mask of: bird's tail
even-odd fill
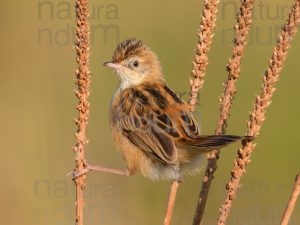
[[[235,142],[239,141],[248,140],[252,140],[253,138],[248,136],[244,136],[226,135],[202,135],[195,139],[189,139],[185,141],[182,143],[183,147],[187,147],[189,148],[196,149],[204,151],[211,151],[215,149],[219,149],[228,145]]]

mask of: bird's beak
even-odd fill
[[[125,68],[121,65],[116,63],[110,62],[106,62],[102,64],[104,65],[102,66],[106,66],[112,68],[116,70],[121,70]]]

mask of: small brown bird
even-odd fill
[[[115,51],[111,62],[104,63],[105,66],[113,68],[120,77],[120,85],[113,97],[111,105],[110,118],[113,139],[122,154],[127,165],[128,175],[133,175],[138,169],[145,176],[155,180],[161,179],[168,180],[180,180],[183,175],[196,173],[201,167],[204,154],[214,149],[218,149],[225,146],[230,143],[244,139],[245,137],[229,135],[201,135],[197,124],[192,114],[189,110],[189,105],[182,100],[167,86],[163,76],[161,65],[155,53],[141,41],[136,39],[128,39],[119,44]]]

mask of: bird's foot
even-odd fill
[[[180,178],[178,179],[177,180],[178,183],[183,183],[185,181],[181,178]]]

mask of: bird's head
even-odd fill
[[[102,65],[113,68],[117,72],[120,77],[121,87],[125,88],[140,84],[141,83],[146,81],[150,81],[163,80],[162,71],[161,66],[157,57],[155,53],[141,41],[133,38],[124,41],[119,44],[116,49],[113,56],[112,61],[103,63],[105,64]]]

